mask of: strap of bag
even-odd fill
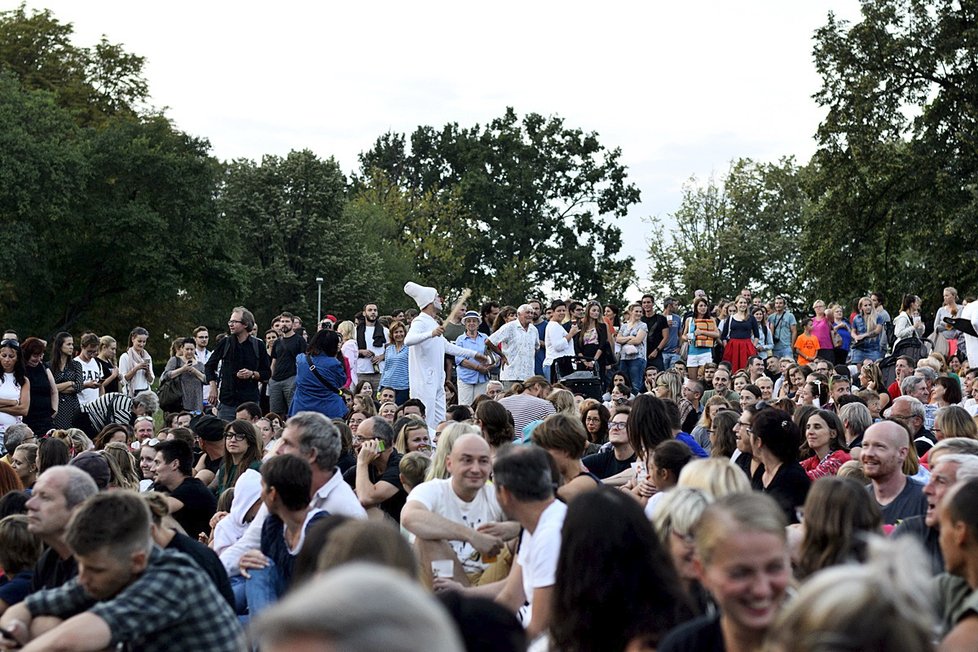
[[[306,359],[310,370],[317,378],[330,392],[335,393],[339,393],[339,390],[330,383],[319,373],[308,354],[305,354]]]

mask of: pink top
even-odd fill
[[[852,459],[850,455],[844,451],[837,450],[832,452],[820,461],[816,455],[810,456],[801,462],[801,466],[806,472],[810,479],[814,481],[819,478],[836,474],[843,463]]]
[[[834,349],[831,333],[831,328],[830,323],[827,317],[820,319],[816,317],[812,321],[812,333],[818,340],[820,349]]]

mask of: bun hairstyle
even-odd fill
[[[797,461],[801,439],[800,430],[787,412],[777,409],[765,409],[756,413],[751,422],[752,437],[759,439],[764,446],[774,455],[783,462]]]

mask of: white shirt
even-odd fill
[[[364,357],[358,357],[356,361],[356,367],[357,374],[371,374],[378,373],[383,371],[383,363],[380,363],[379,368],[375,371],[373,359]],[[380,355],[384,353],[384,347],[375,347],[372,345],[375,330],[379,322],[375,322],[375,325],[366,324],[364,334],[365,344],[365,348],[376,355]],[[389,341],[389,330],[383,327],[385,342]],[[375,392],[380,388],[374,388]]]
[[[460,523],[472,529],[476,529],[483,524],[505,520],[502,511],[498,504],[494,488],[488,483],[482,487],[470,503],[459,498],[452,487],[451,479],[435,479],[417,485],[408,496],[407,502],[418,502],[430,511],[456,523]],[[467,573],[482,571],[489,565],[480,560],[479,554],[469,542],[452,540],[449,543]]]
[[[550,587],[555,584],[556,569],[560,551],[561,531],[567,509],[566,505],[555,499],[542,513],[533,534],[524,529],[517,559],[522,569],[522,581],[525,598],[528,604],[521,612],[520,617],[525,628],[531,621],[533,593],[534,589]]]
[[[524,329],[518,319],[505,324],[488,338],[495,345],[503,344],[503,353],[507,356],[508,363],[501,368],[500,375],[500,380],[507,381],[522,381],[534,375],[535,354],[539,346],[539,335],[535,326],[531,323]]]
[[[101,367],[98,362],[94,357],[87,362],[82,359],[80,355],[74,358],[79,364],[83,371],[83,381],[88,382],[93,380],[101,383],[103,379],[103,373]],[[86,388],[78,393],[79,401],[81,406],[90,403],[99,397],[99,388]]]
[[[573,341],[566,338],[568,333],[561,324],[555,321],[549,321],[546,327],[545,334],[546,356],[544,361],[544,365],[551,365],[555,359],[574,355],[574,348]]]
[[[972,368],[978,367],[978,338],[966,334],[964,335],[966,350],[967,350],[969,365]],[[978,301],[972,301],[962,308],[959,314],[960,318],[967,319],[973,323],[978,330]]]
[[[315,493],[310,503],[310,508],[359,519],[367,519],[366,512],[350,487],[343,479],[340,469],[336,467],[330,480]],[[263,523],[268,514],[267,507],[263,504],[253,520],[239,540],[221,553],[220,558],[229,576],[239,575],[239,562],[242,555],[249,550],[261,549],[261,534]]]
[[[195,348],[195,357],[198,362],[205,366],[211,356],[212,352],[206,348],[202,350]],[[203,382],[203,400],[207,403],[210,393],[210,386],[208,382]]]
[[[0,383],[0,399],[15,400],[20,400],[21,388],[16,382],[13,373],[3,373],[3,379]],[[11,415],[4,412],[0,412],[0,434],[9,426],[21,422],[22,418]]]

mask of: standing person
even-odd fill
[[[766,360],[770,356],[773,349],[773,336],[767,324],[767,314],[764,306],[752,306],[751,313],[758,325],[759,336],[755,341],[755,347],[757,350],[757,354],[762,361]],[[756,377],[752,370],[751,377],[752,382]]]
[[[122,377],[122,383],[128,396],[133,396],[150,388],[155,378],[152,366],[152,359],[145,347],[149,334],[147,330],[141,327],[135,327],[130,333],[129,337],[130,347],[122,356],[119,363],[119,370]]]
[[[858,312],[852,320],[852,362],[858,366],[867,360],[875,362],[882,358],[881,335],[883,331],[883,317],[877,314],[869,297],[862,297],[858,303]]]
[[[385,347],[389,339],[389,330],[378,321],[378,304],[370,302],[363,306],[363,319],[356,324],[356,345],[357,349],[356,372],[358,381],[369,381],[375,390],[380,386],[381,364],[376,358],[384,353]]]
[[[404,342],[407,332],[407,327],[401,322],[393,322],[389,328],[390,342],[385,348],[382,356],[384,367],[380,382],[381,392],[384,388],[388,388],[394,392],[393,400],[398,406],[410,399],[409,358],[409,351]]]
[[[285,414],[289,409],[295,389],[297,375],[296,362],[297,358],[305,348],[305,341],[296,335],[293,325],[295,320],[291,313],[285,312],[280,316],[281,330],[279,339],[273,344],[270,363],[271,375],[268,385],[270,411],[279,414]]]
[[[435,289],[408,282],[403,289],[419,306],[420,312],[412,321],[405,343],[409,350],[409,370],[411,397],[422,401],[426,409],[426,422],[433,431],[445,417],[445,381],[444,358],[446,354],[477,360],[484,363],[488,361],[487,356],[456,346],[443,338],[444,329],[436,322],[435,317],[442,307],[441,298]]]
[[[664,369],[669,370],[676,362],[681,360],[679,353],[680,341],[680,333],[682,326],[682,318],[676,313],[677,305],[676,299],[667,296],[663,303],[663,311],[662,315],[665,319],[667,323],[668,334],[662,345],[662,361]]]
[[[116,357],[117,343],[113,337],[105,335],[99,338],[99,344],[98,355],[96,359],[101,368],[102,376],[102,394],[120,392],[120,376]]]
[[[877,315],[883,319],[884,328],[880,338],[881,351],[886,352],[893,343],[888,341],[886,331],[885,325],[893,320],[883,304],[885,299],[883,293],[878,291],[875,291],[869,294],[873,307]]]
[[[711,316],[708,301],[703,297],[696,297],[693,303],[692,312],[685,330],[689,345],[687,353],[687,374],[689,379],[695,381],[700,378],[700,370],[704,365],[712,363],[712,353],[714,345],[720,334],[716,320]]]
[[[901,311],[894,320],[894,337],[895,337],[894,348],[900,341],[914,337],[922,338],[924,331],[924,324],[919,315],[919,297],[912,294],[905,294],[901,306]]]
[[[455,356],[455,363],[457,368],[458,392],[458,405],[470,405],[475,397],[484,394],[489,380],[489,367],[477,361],[461,356]],[[487,336],[478,331],[480,317],[476,311],[467,311],[461,320],[466,331],[455,340],[455,345],[481,354],[486,350]],[[536,336],[534,331],[532,335],[535,343]]]
[[[203,381],[205,380],[204,365],[198,361],[195,352],[195,344],[191,337],[179,340],[178,353],[169,359],[160,380],[174,379],[174,382],[179,382],[182,390],[182,410],[200,412],[203,407]]]
[[[291,405],[288,412],[289,416],[305,411],[319,412],[329,418],[338,419],[343,418],[348,410],[339,391],[346,379],[343,366],[337,357],[339,346],[339,335],[331,330],[319,330],[311,339],[304,354],[299,354],[294,362],[297,371]]]
[[[757,350],[753,343],[752,338],[757,339],[760,335],[759,326],[754,317],[748,312],[749,302],[746,297],[741,296],[735,300],[735,312],[729,315],[721,331],[721,337],[725,342],[723,360],[730,362],[732,371],[736,372],[746,368],[749,357],[757,354]]]
[[[820,299],[814,302],[813,307],[815,315],[812,320],[811,333],[818,341],[818,349],[816,355],[817,358],[822,358],[826,360],[834,360],[834,344],[832,340],[832,329],[833,317],[826,312],[826,305],[824,301]],[[803,364],[800,360],[798,364]]]
[[[648,328],[642,317],[642,306],[638,304],[631,304],[627,311],[627,322],[622,325],[616,338],[617,343],[622,346],[620,356],[620,368],[629,378],[631,386],[637,391],[643,386],[645,369],[647,363],[646,348],[649,333]]]
[[[103,374],[101,365],[97,361],[96,357],[100,342],[98,336],[93,333],[84,333],[80,340],[80,352],[75,359],[83,370],[83,388],[79,395],[80,404],[85,405],[97,399],[102,393]]]
[[[944,321],[945,318],[957,319],[962,307],[958,302],[958,291],[953,287],[946,287],[943,291],[943,303],[936,313],[934,323],[934,331],[945,341],[948,351],[948,357],[954,356],[960,348],[963,348],[963,334],[955,329],[953,325]]]
[[[22,421],[29,426],[33,432],[42,435],[54,428],[53,416],[59,408],[59,397],[55,380],[51,371],[43,360],[45,347],[45,342],[35,337],[25,339],[21,348],[25,363],[25,374],[31,388],[30,405],[27,413]]]
[[[210,396],[219,398],[218,416],[225,421],[234,420],[238,405],[248,402],[258,403],[260,399],[258,383],[267,380],[270,376],[270,360],[261,341],[249,334],[255,325],[254,316],[248,309],[238,306],[232,311],[228,323],[230,335],[221,340],[205,367],[206,376],[210,386]],[[220,393],[218,393],[218,381],[220,377]],[[221,367],[218,373],[219,362]]]
[[[22,421],[23,417],[28,414],[30,402],[30,384],[27,378],[23,356],[19,343],[13,339],[0,340],[0,443],[3,443],[3,434],[7,427]]]
[[[834,318],[832,327],[834,350],[835,355],[834,360],[834,364],[841,365],[845,365],[848,359],[852,341],[852,334],[845,319],[842,305],[836,304],[830,307]]]
[[[74,351],[73,338],[68,332],[61,332],[56,335],[52,349],[51,363],[52,371],[59,397],[59,405],[53,419],[54,427],[60,429],[70,428],[76,415],[81,410],[78,395],[83,386],[83,373],[81,367],[72,357]]]
[[[791,580],[791,570],[785,531],[786,521],[777,503],[769,497],[755,493],[734,493],[721,498],[706,508],[695,530],[697,556],[694,561],[704,587],[710,592],[719,608],[717,612],[699,617],[675,629],[667,635],[658,647],[659,652],[741,651],[761,649],[764,637],[778,613]]]
[[[660,371],[664,371],[665,367],[661,353],[669,335],[669,324],[664,316],[656,313],[654,298],[651,294],[644,294],[641,299],[642,321],[646,326],[648,334],[645,350],[646,364],[650,364]],[[634,386],[637,391],[641,384]]]
[[[530,303],[519,305],[516,311],[516,319],[506,323],[489,337],[489,342],[494,346],[503,349],[502,364],[499,376],[505,388],[509,389],[516,382],[522,382],[534,375],[535,360],[540,343],[540,335],[533,321],[536,312]]]
[[[553,382],[564,375],[570,374],[573,370],[574,352],[573,340],[581,330],[575,320],[571,322],[569,330],[565,330],[562,324],[567,315],[567,310],[563,301],[555,300],[551,305],[551,316],[545,331],[545,338],[546,356],[544,362],[544,368],[549,371],[549,381]]]
[[[193,332],[195,347],[195,354],[197,361],[206,366],[212,353],[207,347],[209,342],[209,330],[204,326],[198,326]],[[204,406],[209,407],[213,405],[209,393],[210,387],[205,378],[202,389]],[[213,401],[216,402],[216,396]]]
[[[780,358],[791,357],[797,332],[797,321],[793,314],[786,310],[786,302],[783,296],[776,296],[774,302],[774,312],[768,316],[767,320],[773,339],[773,354]]]

